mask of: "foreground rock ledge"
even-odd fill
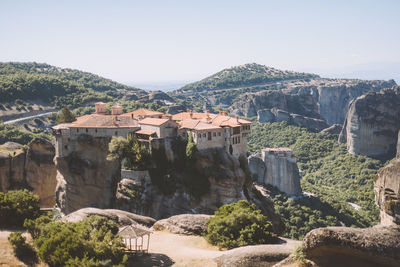
[[[303,246],[308,258],[315,262],[319,266],[361,266],[365,267],[372,266],[400,266],[400,226],[376,226],[371,228],[361,229],[342,227],[331,227],[315,229],[307,234],[303,241]]]
[[[183,215],[178,215],[165,219],[157,221],[152,228],[157,231],[167,230],[171,232],[176,234],[195,235],[200,235],[206,232],[208,219],[212,217],[211,215],[197,214],[181,214]]]

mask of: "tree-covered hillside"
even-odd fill
[[[303,176],[301,183],[303,191],[318,195],[300,199],[290,199],[284,194],[271,188],[271,193],[274,197],[275,209],[282,216],[287,227],[286,236],[293,238],[301,238],[310,230],[319,227],[339,225],[362,227],[372,226],[378,222],[378,210],[374,202],[373,179],[378,169],[384,166],[382,162],[365,157],[347,153],[346,146],[337,144],[337,136],[325,133],[314,133],[303,128],[283,123],[274,123],[254,124],[249,139],[249,147],[251,152],[258,152],[264,147],[282,146],[292,148]],[[359,210],[351,206],[350,203],[360,206]]]
[[[233,88],[237,87],[257,85],[265,83],[282,81],[285,80],[296,79],[317,78],[320,76],[313,74],[279,70],[274,68],[261,65],[254,63],[238,66],[228,68],[199,81],[184,86],[177,92],[187,92],[210,91],[218,89]]]
[[[77,107],[85,103],[93,101],[111,101],[113,98],[120,97],[126,93],[132,95],[134,99],[148,94],[144,91],[133,87],[126,86],[94,74],[77,70],[59,68],[47,64],[35,63],[12,63],[0,63],[0,103],[13,102],[18,99],[23,100],[41,100],[55,105],[59,107],[66,105]]]

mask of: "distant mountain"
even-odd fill
[[[220,89],[234,88],[247,86],[260,85],[273,82],[295,79],[318,78],[319,76],[315,74],[302,73],[277,69],[254,63],[242,65],[228,68],[223,70],[197,82],[188,84],[182,87],[178,92],[187,92],[192,91],[196,92],[203,91],[210,91]]]
[[[154,82],[126,82],[125,84],[153,91],[162,91],[167,92],[171,91],[176,90],[189,83],[191,82],[187,81],[156,81]]]
[[[57,67],[42,63],[37,63],[33,62],[27,63],[22,63],[10,62],[8,63],[0,63],[0,103],[12,102],[18,99],[23,100],[31,100],[38,99],[59,106],[68,105],[76,107],[88,102],[101,100],[105,101],[109,101],[117,97],[121,97],[125,95],[130,95],[132,99],[137,99],[147,95],[146,91],[133,87],[121,84],[94,74],[77,70]]]

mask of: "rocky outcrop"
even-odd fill
[[[253,155],[248,158],[249,165],[249,169],[252,179],[260,184],[276,186],[281,191],[289,195],[301,195],[302,192],[300,184],[300,176],[295,157],[290,149],[274,148],[269,148],[267,149],[263,149],[260,154]]]
[[[339,135],[341,133],[343,126],[339,124],[333,124],[333,125],[329,127],[322,130],[321,129],[321,133],[327,133],[335,135]]]
[[[76,139],[70,141],[69,146],[74,148],[71,152],[55,158],[57,170],[57,203],[61,210],[67,214],[76,210],[87,207],[110,208],[114,205],[115,199],[115,193],[117,188],[117,184],[120,179],[121,170],[120,163],[115,160],[107,160],[108,150],[108,145],[111,138],[97,137],[82,134]]]
[[[303,248],[308,258],[315,262],[319,266],[327,267],[330,266],[353,266],[357,267],[388,266],[399,266],[400,262],[400,228],[396,227],[375,226],[371,228],[362,229],[343,227],[333,227],[321,228],[313,230],[306,235],[303,241]]]
[[[397,158],[400,158],[400,132],[399,130],[397,145]]]
[[[174,170],[170,173],[164,174],[164,178],[168,180],[170,184],[163,185],[173,187],[173,191],[169,193],[163,193],[159,186],[151,182],[144,185],[136,185],[124,182],[124,185],[119,185],[117,193],[117,208],[159,219],[167,218],[179,214],[212,214],[222,205],[235,202],[239,200],[247,199],[251,202],[255,202],[248,192],[251,191],[251,187],[238,159],[232,156],[223,149],[210,149],[197,152],[193,173],[183,173],[178,170]],[[193,196],[185,185],[176,182],[176,180],[185,180],[184,175],[194,176],[192,179],[200,179],[199,175],[206,178],[209,184],[209,190],[200,196]],[[274,212],[273,201],[268,201],[262,202],[258,199],[256,203],[262,203],[264,211],[270,211],[265,214],[273,221],[274,229],[281,234],[283,224],[279,216]],[[153,174],[152,180],[160,179],[157,174]]]
[[[323,120],[308,117],[297,114],[289,113],[283,110],[273,108],[271,109],[265,109],[257,111],[257,116],[258,122],[262,123],[269,122],[279,122],[286,121],[292,124],[311,129],[315,129],[319,131],[323,129],[328,127],[327,123]]]
[[[10,142],[2,145],[0,151],[3,151],[0,156],[0,179],[1,191],[5,192],[9,190],[25,188],[31,190],[40,197],[40,206],[43,208],[48,208],[54,206],[55,202],[56,174],[56,169],[53,160],[55,154],[55,150],[52,144],[48,141],[39,138],[35,138],[30,142],[26,148],[19,144]]]
[[[389,88],[397,85],[393,80],[387,81],[372,81],[328,79],[313,79],[307,82],[303,82],[287,83],[280,85],[281,90],[269,90],[253,93],[244,94],[235,99],[234,103],[230,108],[231,112],[234,111],[239,115],[243,115],[248,117],[257,116],[257,112],[261,110],[275,108],[283,110],[288,113],[297,114],[303,116],[326,121],[328,125],[338,124],[342,124],[345,119],[350,101],[368,92],[378,92],[384,88]],[[268,119],[268,114],[264,114],[265,118]]]
[[[281,239],[279,244],[260,245],[248,246],[241,247],[233,249],[227,251],[221,256],[215,259],[219,267],[243,267],[254,266],[267,267],[272,266],[276,263],[288,257],[297,245],[301,244],[302,242],[288,239]]]
[[[375,200],[380,210],[380,220],[381,224],[386,225],[400,225],[400,159],[395,159],[389,164],[380,170],[377,174],[374,179],[374,186]]]
[[[393,158],[396,154],[396,147],[400,125],[400,87],[397,86],[390,89],[383,90],[379,93],[369,93],[355,99],[350,105],[342,131],[339,137],[339,143],[347,143],[348,152],[353,154],[362,155],[384,160]]]
[[[167,230],[171,232],[171,233],[189,235],[200,235],[206,232],[208,219],[213,216],[202,214],[182,214],[180,215],[176,215],[169,218],[160,220],[156,222],[153,226],[153,230],[160,231]]]
[[[275,90],[260,91],[262,92],[244,94],[238,98],[232,106],[230,110],[237,110],[238,115],[249,117],[257,116],[257,112],[260,110],[271,109],[273,108],[285,111],[287,113],[293,113],[308,117],[316,118],[320,118],[318,112],[318,106],[316,100],[312,95],[302,94],[286,94],[281,91]],[[276,115],[280,120],[284,120],[283,118],[285,114]]]
[[[106,217],[106,218],[111,220],[118,224],[118,226],[122,226],[135,224],[139,224],[150,227],[157,221],[155,219],[148,217],[139,215],[124,211],[115,209],[109,209],[87,208],[82,209],[78,210],[69,214],[61,219],[61,221],[76,222],[80,221],[90,216],[95,215],[102,217]]]
[[[303,241],[303,247],[307,257],[319,266],[323,267],[338,266],[358,266],[362,267],[383,266],[400,266],[400,203],[399,199],[400,193],[400,159],[395,159],[391,163],[380,170],[374,180],[374,190],[376,202],[380,209],[380,224],[371,228],[362,229],[343,227],[333,227],[321,228],[313,230],[306,235]]]

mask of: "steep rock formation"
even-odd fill
[[[327,123],[324,120],[312,118],[297,114],[289,113],[283,110],[274,108],[270,109],[265,109],[257,111],[257,118],[258,122],[262,123],[267,122],[277,122],[286,121],[293,124],[311,129],[315,129],[319,131],[328,127]]]
[[[348,153],[367,156],[380,159],[392,159],[396,154],[396,147],[398,136],[398,132],[400,128],[400,87],[398,86],[389,89],[383,90],[379,93],[369,93],[355,99],[350,105],[342,131],[339,137],[339,143],[347,143]]]
[[[302,94],[286,94],[281,91],[275,90],[260,91],[262,92],[244,94],[239,97],[231,107],[232,110],[237,110],[239,114],[244,116],[249,117],[257,116],[257,111],[265,109],[269,109],[274,108],[286,111],[286,112],[291,113],[299,114],[308,117],[319,118],[317,101],[315,99],[312,95]]]
[[[374,186],[375,200],[380,210],[380,220],[381,224],[386,225],[400,225],[400,159],[396,159],[386,166],[380,170],[377,174],[374,179]]]
[[[263,149],[260,157],[260,154],[253,155],[248,158],[249,165],[249,169],[252,179],[256,181],[260,184],[267,185],[267,184],[275,186],[281,191],[289,195],[300,195],[302,192],[300,184],[300,176],[295,157],[292,153],[290,149],[282,149],[278,148],[276,149],[271,148],[267,149]]]
[[[175,185],[174,191],[168,194],[162,193],[159,187],[151,182],[142,186],[135,185],[131,183],[124,182],[124,185],[119,184],[117,194],[117,208],[127,210],[137,214],[141,214],[159,219],[166,218],[179,214],[195,213],[206,214],[211,214],[215,211],[222,205],[246,199],[252,202],[262,203],[264,212],[273,222],[275,232],[281,233],[284,226],[278,215],[274,212],[273,201],[266,201],[254,200],[250,195],[251,187],[238,159],[232,156],[223,149],[209,149],[198,152],[193,172],[200,174],[208,180],[210,186],[208,191],[200,197],[195,197],[191,195],[186,187],[179,183]],[[182,174],[178,172],[174,172],[166,176],[173,184],[175,177],[180,177]],[[198,176],[194,176],[196,180]]]
[[[230,110],[242,115],[249,117],[256,116],[259,110],[277,108],[287,112],[302,115],[302,116],[325,120],[330,125],[335,124],[342,124],[345,119],[349,102],[353,99],[367,92],[377,92],[384,88],[389,88],[397,84],[392,80],[388,81],[372,81],[350,80],[324,79],[312,79],[311,81],[284,85],[282,90],[270,90],[253,93],[244,94],[238,97],[230,108]]]
[[[1,191],[5,192],[14,189],[26,188],[32,191],[40,197],[40,206],[44,208],[51,207],[55,204],[56,170],[53,160],[55,153],[55,149],[51,143],[43,139],[35,138],[28,145],[27,150],[20,144],[9,142],[1,146],[3,152],[0,156],[0,179]],[[6,150],[8,154],[4,153]]]
[[[152,218],[135,214],[121,210],[111,209],[86,208],[81,209],[69,214],[61,219],[63,221],[73,222],[77,222],[82,220],[90,216],[95,215],[102,217],[105,217],[113,221],[119,225],[117,226],[122,226],[135,224],[139,224],[150,227],[157,221]]]
[[[400,158],[400,132],[399,130],[397,145],[397,158]]]
[[[180,215],[176,215],[169,218],[160,220],[156,222],[153,226],[153,230],[160,231],[167,230],[171,232],[171,233],[189,235],[200,235],[206,232],[208,219],[213,216],[202,214],[182,214]]]
[[[57,170],[57,204],[64,213],[69,213],[82,208],[88,207],[109,208],[113,206],[115,198],[116,187],[120,177],[120,163],[117,161],[111,161],[106,159],[108,154],[108,145],[111,138],[96,137],[82,134],[75,140],[71,140],[69,147],[74,148],[70,153],[56,157],[55,159]]]
[[[374,180],[374,189],[376,202],[380,209],[381,215],[380,224],[371,228],[361,229],[345,227],[333,227],[321,228],[313,230],[306,235],[303,241],[303,247],[308,258],[315,262],[319,266],[323,267],[338,266],[358,266],[362,267],[383,266],[400,266],[400,203],[399,199],[400,193],[400,159],[396,159],[379,171]]]

